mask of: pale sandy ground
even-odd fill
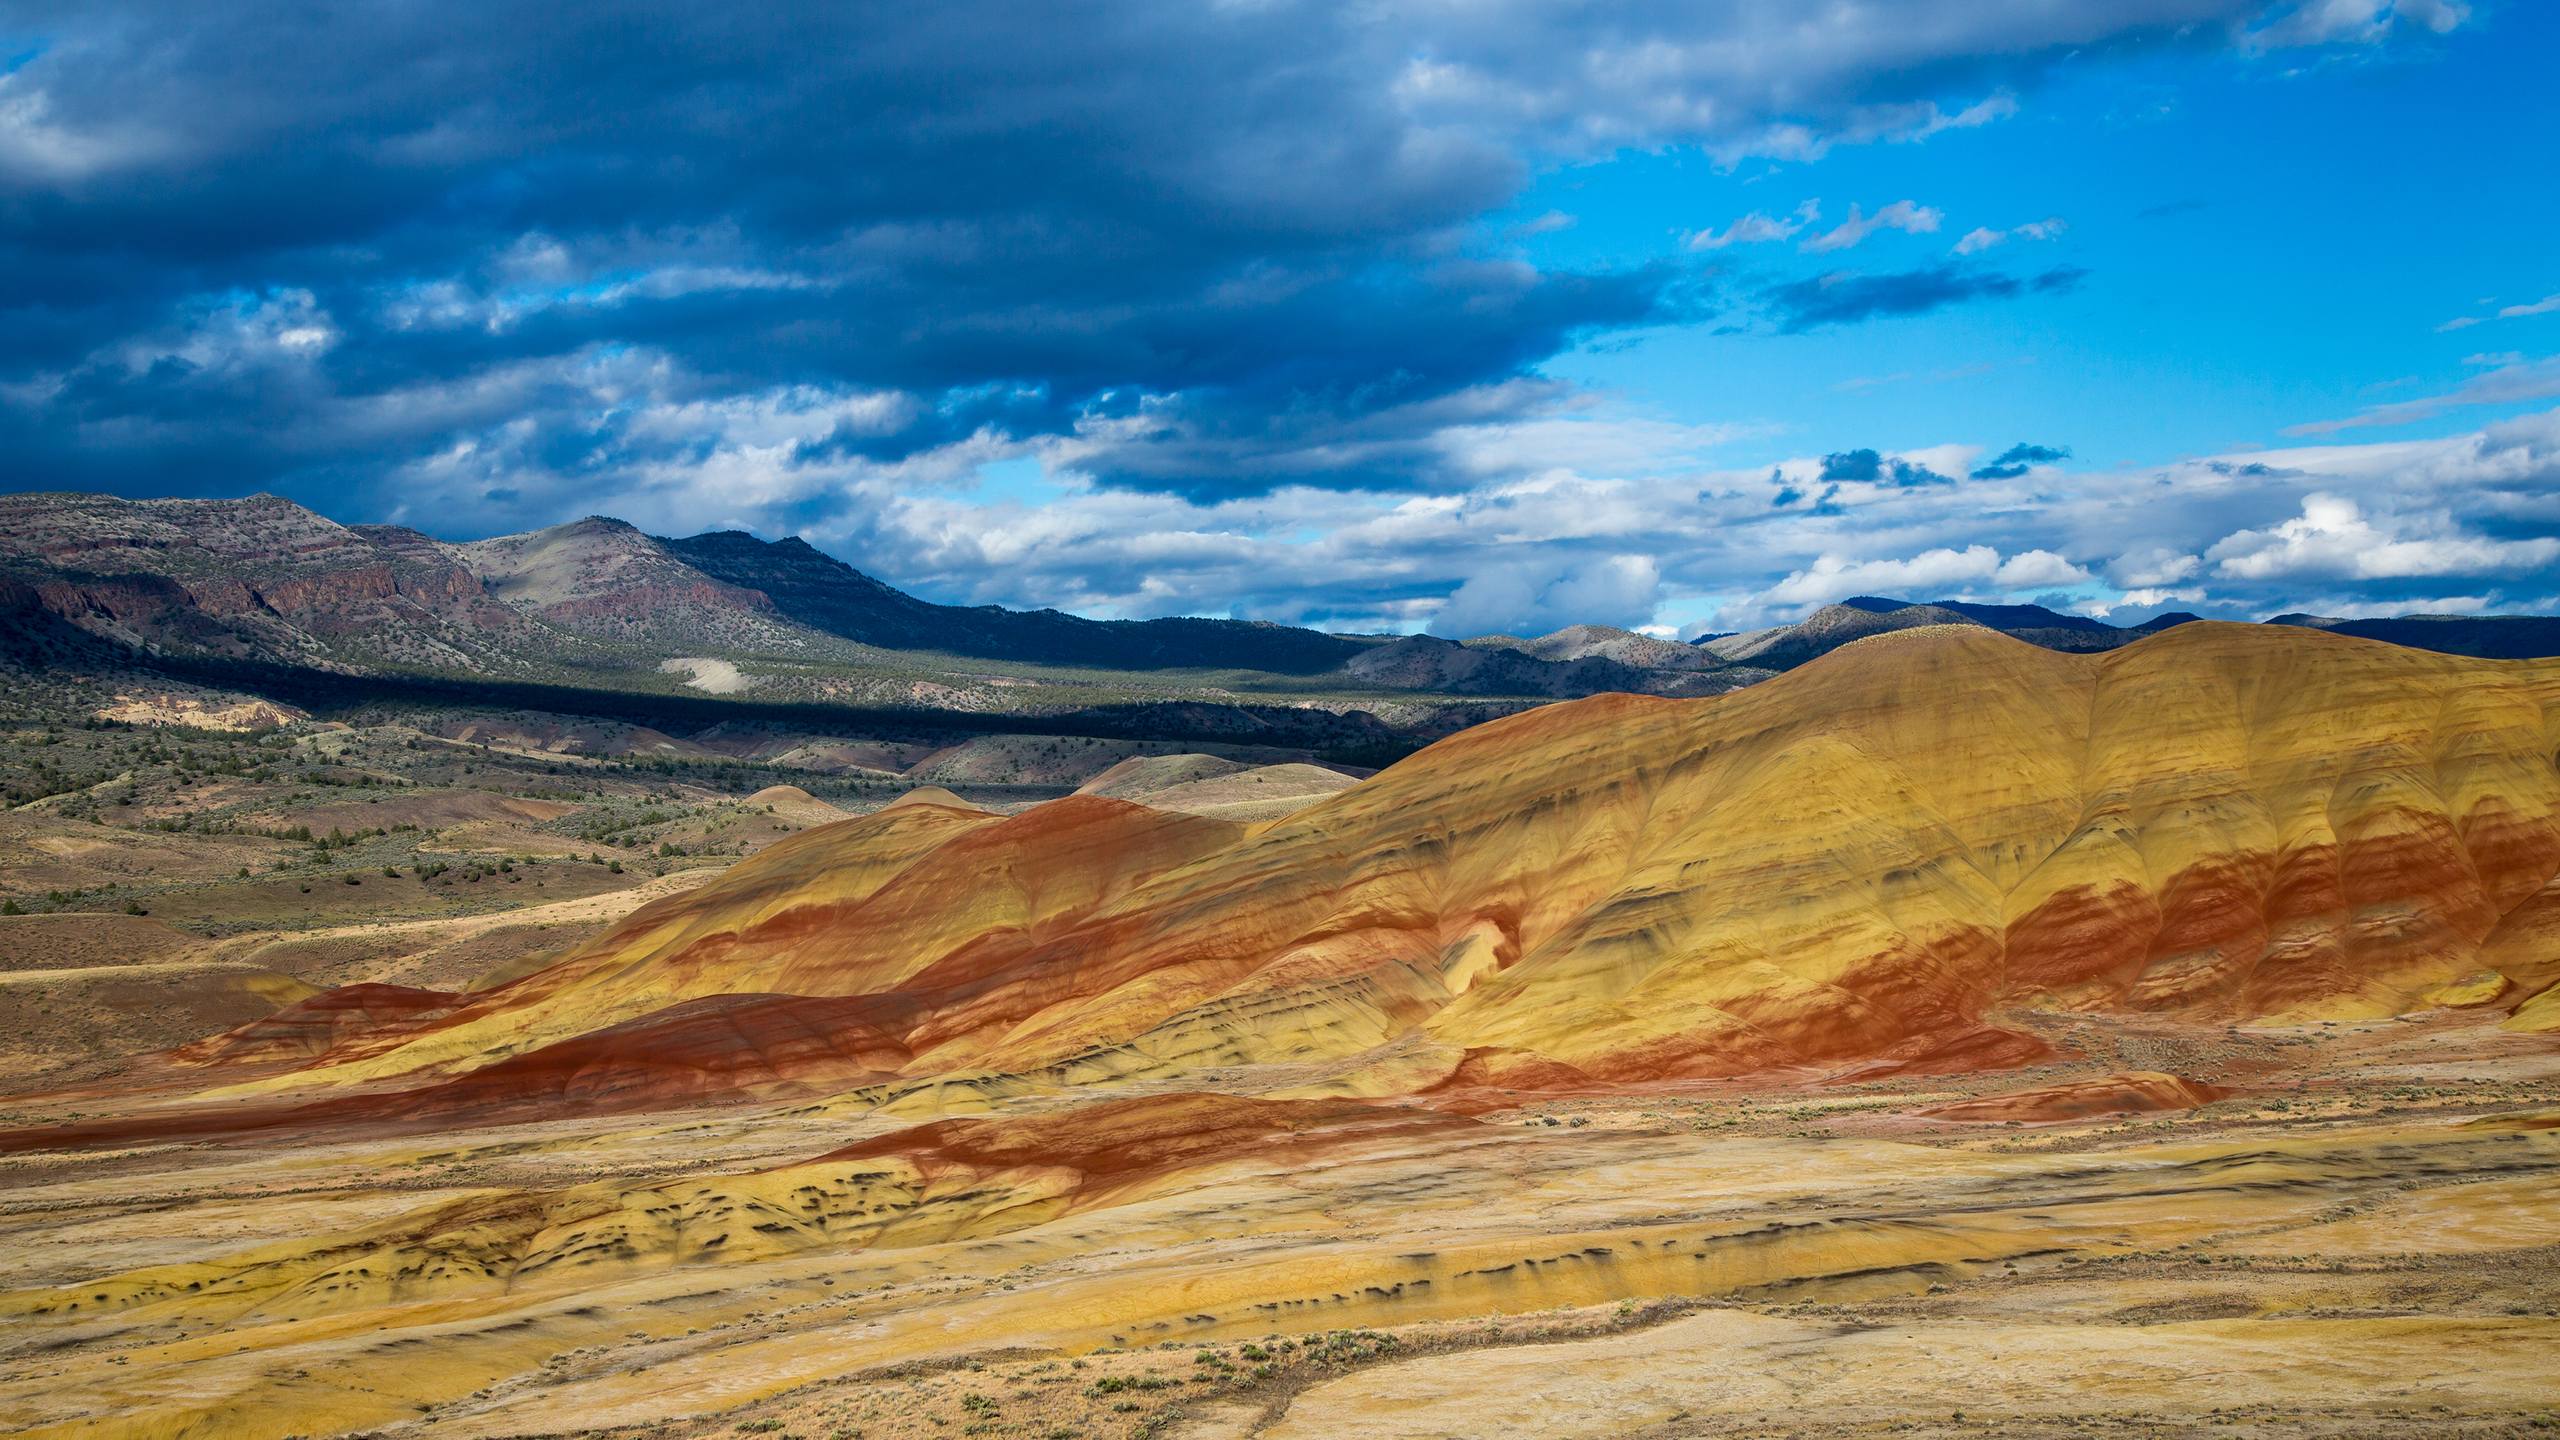
[[[809,1223],[789,1165],[973,1096],[970,1107],[1055,1107],[1062,1097],[950,1088],[886,1113],[862,1103],[802,1103],[389,1139],[341,1132],[0,1161],[0,1429],[55,1436],[850,1436],[1307,1437],[2074,1435],[2537,1435],[2560,1397],[2560,1128],[2560,1046],[2447,1016],[2256,1035],[2154,1024],[2108,1038],[2108,1065],[2129,1055],[2258,1072],[2257,1091],[2198,1112],[2019,1127],[1928,1123],[1912,1113],[1933,1100],[2052,1078],[2009,1075],[1834,1088],[1718,1085],[1544,1102],[1297,1165],[1218,1165],[1057,1210],[1057,1177],[1039,1169],[874,1193],[878,1218],[852,1229]],[[1306,1074],[1225,1072],[1227,1089],[1267,1092],[1306,1084]],[[534,1205],[531,1231],[495,1223]]]
[[[631,887],[557,901],[473,915],[400,921],[369,921],[283,933],[262,932],[211,943],[213,956],[224,959],[255,959],[265,947],[281,943],[313,942],[353,938],[395,938],[426,939],[440,945],[457,944],[492,931],[535,925],[571,925],[614,920],[655,899],[695,888],[719,871],[713,868],[691,868],[657,876]]]
[[[303,712],[261,699],[235,701],[171,692],[119,693],[112,702],[96,712],[99,717],[137,725],[177,725],[206,730],[247,731],[271,729],[297,719],[308,719]]]
[[[1435,1440],[1449,1436],[1588,1437],[1777,1430],[1815,1415],[1832,1427],[1920,1422],[2066,1423],[2109,1414],[2201,1427],[2209,1414],[2241,1410],[2314,1412],[2349,1403],[2382,1427],[2394,1412],[2424,1426],[2422,1416],[2496,1410],[2520,1397],[2550,1394],[2550,1346],[2560,1331],[2550,1320],[2473,1317],[2263,1318],[2149,1325],[1948,1321],[1881,1326],[1850,1316],[1789,1317],[1718,1308],[1624,1335],[1403,1361],[1311,1387],[1274,1422],[1248,1431],[1267,1440],[1321,1440],[1353,1433],[1382,1440]]]
[[[715,694],[733,694],[745,689],[750,682],[734,662],[708,657],[681,657],[663,660],[658,667],[662,673],[685,675],[687,687]]]
[[[301,972],[298,955],[342,954],[319,972],[329,985],[371,981],[435,988],[485,987],[525,973],[649,902],[696,887],[720,872],[716,868],[698,867],[673,871],[625,888],[483,914],[415,920],[359,922],[286,933],[257,933],[211,942],[208,957]]]

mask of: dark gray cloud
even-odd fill
[[[1970,472],[1973,479],[2011,479],[2023,476],[2031,467],[2054,464],[2071,457],[2069,447],[2054,447],[2022,442],[2012,446],[1994,459]]]
[[[2088,272],[2075,267],[2057,267],[2028,277],[1944,263],[1907,271],[1874,274],[1844,271],[1767,286],[1759,297],[1774,313],[1779,330],[1791,334],[1882,317],[1915,315],[1964,302],[2070,290],[2082,281]]]
[[[1874,449],[1858,449],[1825,455],[1818,478],[1822,480],[1888,484],[1902,488],[1952,483],[1951,477],[1899,458],[1888,459]]]
[[[1534,367],[1581,339],[1705,314],[1695,283],[1675,269],[1541,270],[1494,252],[1470,229],[1543,163],[1649,144],[1777,156],[1979,122],[1964,106],[2033,84],[2056,57],[2263,35],[2298,7],[2255,1],[1860,0],[1810,13],[1755,2],[1342,7],[1291,0],[1237,6],[1090,0],[1056,4],[523,4],[1,3],[0,320],[0,436],[19,482],[191,493],[266,486],[335,499],[447,462],[484,477],[500,456],[579,484],[581,510],[635,469],[685,462],[708,442],[640,418],[635,393],[663,412],[816,392],[856,409],[805,455],[893,462],[984,435],[1077,437],[1079,461],[1108,483],[1198,495],[1287,485],[1440,484],[1434,427],[1493,410],[1533,416],[1555,401]],[[2016,277],[1949,270],[1804,282],[1767,296],[1794,330],[2069,284],[2077,272]],[[487,504],[537,507],[560,487],[490,476]]]

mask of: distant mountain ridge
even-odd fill
[[[350,669],[386,666],[496,675],[638,663],[666,655],[739,652],[859,659],[859,647],[1111,669],[1218,668],[1321,675],[1377,642],[1257,622],[1208,619],[1097,621],[1056,612],[937,605],[904,593],[797,540],[767,542],[734,530],[681,538],[653,537],[620,520],[598,515],[537,531],[451,545],[398,525],[346,526],[273,495],[237,500],[149,500],[59,493],[0,495],[0,575],[11,611],[46,615],[97,638],[135,648]]]
[[[1690,695],[1737,688],[1772,672],[1715,664],[1658,665],[1641,663],[1646,654],[1593,637],[1612,635],[1652,645],[1648,637],[1587,625],[1532,639],[1504,636],[1461,642],[1430,636],[1408,636],[1366,649],[1343,666],[1346,674],[1373,685],[1459,695],[1577,697],[1610,692]]]
[[[1592,624],[1574,624],[1542,636],[1528,638],[1506,635],[1480,636],[1463,642],[1471,648],[1507,648],[1537,659],[1558,663],[1598,658],[1646,669],[1697,670],[1713,668],[1714,660],[1695,647],[1615,627]]]
[[[2560,616],[2475,616],[2418,614],[2389,618],[2347,619],[2290,613],[2273,617],[2266,623],[2313,628],[2420,649],[2487,659],[2527,659],[2560,655]]]
[[[1369,647],[1370,642],[1262,622],[1193,618],[1101,622],[1050,609],[1027,611],[934,604],[897,590],[793,537],[771,542],[734,530],[655,540],[665,550],[709,577],[768,596],[777,613],[810,628],[883,649],[924,650],[994,659],[1121,668],[1233,668],[1307,675],[1333,669]]]
[[[1207,671],[1358,690],[1530,699],[1674,687],[1697,662],[1655,669],[1578,654],[1507,654],[1458,666],[1349,663],[1400,641],[1225,619],[1094,620],[1058,612],[941,605],[911,596],[794,538],[769,542],[739,531],[656,538],[621,520],[597,515],[532,532],[451,544],[398,525],[342,525],[285,499],[148,500],[59,493],[0,496],[0,617],[9,617],[9,653],[23,660],[125,651],[377,674],[399,672],[661,689],[705,659],[759,658],[805,669],[779,698],[970,709],[1038,707],[1059,686],[1111,684],[1113,674]],[[1245,700],[1216,678],[1149,682],[1158,699]],[[973,674],[985,660],[1096,671],[1094,679]],[[1645,637],[1588,626],[1589,634],[1664,649]],[[1609,645],[1571,631],[1533,643]]]
[[[793,537],[770,542],[737,530],[661,538],[607,516],[456,545],[395,525],[342,525],[285,499],[147,500],[58,493],[0,495],[0,613],[11,655],[38,660],[96,647],[373,674],[399,672],[663,690],[715,660],[723,682],[783,700],[1017,710],[1081,685],[1075,704],[1117,703],[1118,676],[1174,675],[1146,682],[1150,699],[1236,703],[1238,687],[1531,701],[1617,691],[1679,696],[1718,693],[1755,683],[1866,637],[1926,626],[1982,627],[2065,653],[2105,651],[2197,617],[2175,613],[2127,628],[2037,605],[1854,596],[1787,625],[1681,643],[1588,623],[1533,637],[1352,636],[1235,619],[1092,620],[1059,611],[940,605],[903,592]],[[2271,621],[2485,659],[2560,655],[2560,618],[2436,616],[2355,621],[2290,613]],[[984,661],[1064,668],[1058,676],[988,673]],[[738,660],[761,662],[758,675],[738,675]]]
[[[1920,602],[1872,596],[1856,596],[1821,608],[1795,624],[1699,639],[1697,647],[1729,663],[1748,663],[1774,670],[1790,669],[1867,636],[1931,625],[1974,626],[1996,630],[2048,649],[2074,653],[2102,652],[2200,617],[2181,612],[2166,614],[2137,626],[2122,627],[2032,604],[1995,604],[1950,600]]]
[[[343,669],[410,668],[507,675],[527,673],[534,655],[574,666],[599,658],[592,648],[546,627],[491,595],[457,548],[397,526],[346,527],[276,496],[202,501],[131,501],[87,494],[0,494],[0,610],[120,646]]]
[[[987,660],[1114,674],[1225,672],[1297,684],[1482,699],[1538,700],[1614,691],[1682,695],[1733,689],[1775,672],[1725,663],[1698,649],[1608,626],[1574,625],[1544,636],[1471,640],[1333,634],[1263,622],[1205,618],[1095,620],[1055,611],[940,605],[903,592],[793,537],[770,542],[736,530],[663,538],[604,515],[472,542],[444,543],[402,526],[341,524],[273,495],[233,501],[154,500],[58,494],[8,496],[0,505],[0,607],[59,626],[77,644],[92,640],[153,652],[373,672],[390,669],[500,678],[663,685],[659,673],[698,674],[701,661],[748,658],[868,673],[865,683],[803,677],[793,698],[1004,709],[1033,701],[1041,681],[962,673]],[[1216,673],[1176,684],[1238,700]],[[902,665],[940,673],[901,680],[888,672]]]

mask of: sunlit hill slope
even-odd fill
[[[1700,701],[1605,695],[1476,727],[1283,819],[1252,827],[1088,794],[1005,818],[929,797],[797,835],[516,983],[344,1031],[300,1069],[233,1079],[278,1102],[389,1114],[568,1102],[623,1106],[968,1075],[1079,1082],[1266,1062],[1316,1062],[1319,1087],[1351,1094],[1730,1074],[1793,1065],[1967,1067],[2017,1062],[2041,1047],[1999,1021],[2017,1007],[2289,1019],[2378,1015],[2448,1003],[2523,1006],[2560,973],[2544,937],[2560,929],[2558,662],[2485,662],[2273,627],[2192,624],[2103,655],[2057,654],[1975,627],[1879,635],[1757,688]]]

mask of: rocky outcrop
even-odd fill
[[[561,657],[579,643],[490,598],[451,548],[397,527],[345,527],[270,495],[239,501],[126,501],[100,495],[0,496],[0,567],[38,594],[47,613],[97,638],[140,649],[348,669],[386,663],[465,672],[520,672],[530,660]]]

